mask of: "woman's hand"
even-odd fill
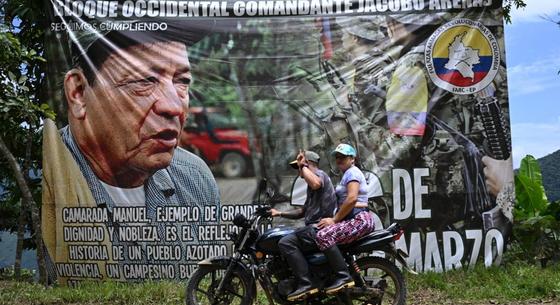
[[[319,229],[322,229],[331,225],[335,224],[335,222],[333,218],[325,218],[321,219],[317,226],[318,226]]]

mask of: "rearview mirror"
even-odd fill
[[[303,206],[306,200],[307,196],[307,190],[308,186],[304,179],[302,178],[298,175],[294,180],[291,191],[290,196],[290,204],[293,206]]]
[[[263,193],[267,191],[267,180],[268,179],[264,178],[260,180],[258,188],[259,193]]]

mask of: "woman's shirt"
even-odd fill
[[[359,183],[359,190],[358,195],[357,202],[362,203],[368,203],[367,190],[367,185],[365,177],[363,173],[357,167],[353,165],[348,169],[344,173],[342,179],[336,187],[335,191],[337,198],[337,206],[339,210],[342,204],[348,196],[348,191],[347,186],[349,182],[355,181]],[[367,210],[367,208],[355,208],[343,219],[351,219],[357,214],[363,211]]]

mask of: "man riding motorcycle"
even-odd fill
[[[304,179],[308,186],[307,191],[307,197],[303,207],[284,212],[274,209],[270,210],[271,216],[276,217],[278,216],[291,219],[296,219],[305,218],[305,226],[297,229],[294,233],[284,236],[278,243],[281,254],[287,259],[289,265],[297,279],[298,285],[294,291],[288,295],[287,300],[292,301],[297,300],[318,292],[318,289],[313,284],[310,278],[308,264],[303,254],[305,252],[318,249],[315,241],[316,229],[316,225],[321,219],[332,217],[336,201],[335,193],[333,185],[328,175],[317,167],[320,159],[318,154],[312,151],[300,151],[296,159],[290,163],[292,167],[299,170],[300,177]]]
[[[279,304],[294,304],[298,303],[331,305],[346,304],[379,304],[406,305],[406,282],[401,272],[392,259],[400,263],[407,270],[406,254],[395,247],[395,241],[401,238],[404,232],[396,222],[387,228],[373,232],[349,244],[341,245],[340,249],[348,270],[355,282],[355,286],[343,288],[343,293],[330,294],[324,289],[337,280],[337,273],[332,267],[327,258],[319,249],[304,251],[308,273],[303,273],[320,291],[314,295],[304,294],[299,299],[290,301],[288,297],[298,290],[299,274],[300,269],[288,263],[292,268],[286,268],[286,263],[294,260],[284,257],[280,248],[280,240],[294,233],[298,228],[287,226],[266,229],[272,220],[270,201],[274,193],[266,188],[266,180],[262,180],[259,186],[258,208],[250,215],[237,214],[233,220],[236,230],[230,230],[230,238],[234,246],[233,253],[228,256],[214,256],[200,262],[197,269],[187,281],[186,294],[186,305],[201,305],[205,304],[226,305],[232,304],[251,305],[257,297],[257,284],[259,284],[270,305]],[[385,257],[373,255],[383,251]],[[266,192],[265,200],[261,202],[261,195]],[[274,210],[275,215],[280,217],[280,211]]]

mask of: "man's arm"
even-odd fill
[[[322,187],[322,182],[320,178],[309,168],[308,162],[305,157],[304,151],[300,150],[296,158],[299,169],[299,174],[306,182],[309,187],[313,190],[317,190]]]
[[[270,210],[272,218],[273,217],[281,217],[291,219],[299,219],[303,217],[304,215],[304,211],[302,208],[298,208],[287,211],[280,211],[273,208],[273,209]]]
[[[305,165],[301,167],[300,172],[300,176],[305,180],[309,187],[313,190],[317,190],[321,188],[322,186],[322,182],[319,176],[316,175],[309,167]]]

